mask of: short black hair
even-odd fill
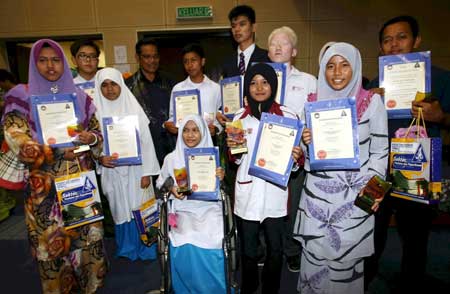
[[[0,80],[1,82],[10,81],[12,83],[16,84],[16,79],[14,75],[8,71],[4,69],[0,69]]]
[[[159,47],[158,43],[155,39],[151,38],[145,38],[138,41],[135,46],[135,53],[139,56],[142,52],[142,46],[148,45],[152,45],[155,46],[159,54]]]
[[[253,25],[256,21],[256,17],[255,12],[253,8],[247,5],[240,5],[235,7],[229,12],[228,17],[229,21],[231,22],[231,21],[239,16],[246,16]]]
[[[99,47],[93,40],[87,39],[80,39],[78,40],[77,40],[72,44],[70,48],[71,54],[73,57],[77,57],[76,56],[81,47],[88,46],[94,48],[94,49],[96,52],[97,57],[100,56],[100,51]]]
[[[418,37],[419,33],[419,26],[417,21],[414,17],[407,15],[402,15],[393,18],[384,23],[382,27],[379,32],[379,42],[381,45],[383,38],[384,30],[385,30],[387,26],[397,23],[402,22],[407,22],[409,25],[412,32],[413,38],[415,39]]]
[[[184,58],[184,55],[190,52],[193,52],[200,56],[201,58],[205,58],[205,55],[203,47],[199,44],[195,43],[193,43],[186,45],[182,50],[182,55]]]

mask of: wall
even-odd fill
[[[317,57],[320,49],[325,42],[333,40],[350,42],[360,48],[363,58],[364,74],[370,78],[376,76],[378,51],[377,32],[383,21],[400,14],[411,14],[418,18],[422,31],[422,50],[432,50],[433,63],[445,68],[450,68],[450,38],[447,37],[450,26],[450,5],[448,0],[430,0],[426,2],[415,0],[408,1],[394,0],[276,0],[250,0],[246,1],[226,0],[87,0],[69,1],[47,0],[1,0],[0,5],[0,38],[31,37],[45,37],[102,33],[107,65],[111,66],[114,62],[114,45],[123,45],[127,47],[128,62],[133,72],[136,68],[134,57],[134,45],[137,40],[137,32],[218,27],[229,27],[227,16],[228,12],[236,4],[248,4],[256,9],[258,26],[257,43],[262,47],[266,47],[268,33],[275,28],[284,25],[291,26],[299,36],[299,55],[294,62],[301,70],[316,74],[318,65]],[[207,20],[177,21],[175,17],[175,7],[190,5],[212,5],[214,17]],[[4,48],[0,45],[0,67],[8,67],[4,58]]]

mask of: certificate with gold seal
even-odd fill
[[[215,201],[219,200],[219,180],[216,174],[216,170],[219,166],[219,152],[217,147],[211,147],[207,148],[189,148],[185,149],[185,158],[188,176],[188,181],[190,189],[193,192],[186,197],[191,200]]]
[[[300,141],[303,125],[300,120],[285,117],[267,113],[262,113],[258,130],[255,147],[252,156],[249,169],[249,174],[263,179],[269,181],[282,187],[287,187],[288,182],[293,165],[292,151],[294,146],[298,146]]]
[[[192,114],[196,114],[201,115],[201,110],[200,93],[198,89],[189,89],[191,90],[178,91],[172,92],[174,122],[177,128],[185,116]]]
[[[80,125],[78,120],[79,114],[78,104],[76,102],[76,93],[71,94],[34,95],[30,97],[31,113],[34,119],[39,143],[49,145],[55,148],[58,147],[69,147],[73,146],[82,127]]]
[[[222,113],[229,118],[233,118],[235,113],[243,106],[242,92],[242,88],[241,84],[242,84],[241,76],[235,76],[233,77],[225,78],[220,81],[221,94],[222,98]]]

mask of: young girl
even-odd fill
[[[156,246],[148,247],[143,244],[132,215],[132,209],[136,208],[153,195],[153,188],[150,176],[159,174],[159,164],[157,160],[151,135],[148,127],[149,121],[136,99],[125,85],[121,74],[118,70],[111,68],[104,68],[96,73],[95,84],[94,101],[97,107],[97,115],[103,130],[102,118],[116,116],[137,115],[139,123],[139,130],[140,146],[142,154],[142,165],[115,166],[114,156],[101,156],[99,160],[101,164],[101,180],[103,191],[108,199],[115,225],[116,256],[125,257],[134,260],[139,259],[156,259]]]
[[[244,78],[244,94],[247,98],[248,105],[236,113],[234,120],[241,119],[245,130],[248,152],[239,158],[233,158],[239,166],[236,178],[234,212],[237,217],[238,232],[240,240],[242,263],[242,293],[253,293],[258,290],[259,282],[257,261],[258,257],[259,231],[263,230],[267,249],[262,280],[262,293],[278,293],[280,283],[283,254],[283,241],[285,229],[284,217],[287,215],[288,191],[260,178],[249,175],[248,172],[252,154],[255,150],[256,138],[262,111],[278,115],[297,119],[295,112],[275,102],[277,83],[277,76],[272,67],[266,64],[261,63],[252,66],[248,69]],[[296,163],[301,155],[301,148],[297,146],[291,151]],[[227,137],[227,147],[233,147],[238,143]]]
[[[196,89],[200,90],[200,94],[202,117],[208,116],[208,127],[212,136],[221,131],[222,127],[215,118],[216,113],[221,106],[220,88],[218,84],[207,77],[203,72],[206,61],[203,48],[197,44],[189,44],[183,48],[182,52],[184,68],[188,76],[185,80],[173,86],[171,98],[173,96],[173,92],[178,91]],[[178,133],[178,129],[175,125],[174,120],[173,98],[170,101],[169,118],[164,127],[170,132],[174,134]]]
[[[362,88],[361,59],[359,51],[352,45],[345,43],[337,43],[330,46],[324,54],[320,64],[317,100],[323,100],[352,97],[356,97],[361,168],[357,170],[339,171],[308,171],[300,203],[295,227],[297,236],[303,247],[298,290],[303,293],[363,293],[363,257],[373,253],[373,240],[374,218],[354,205],[355,199],[372,176],[376,175],[385,178],[388,156],[387,115],[380,96],[371,94]],[[305,129],[303,140],[305,144],[309,144],[314,134]],[[309,165],[307,160],[304,169],[309,170]],[[376,209],[376,203],[372,209]]]
[[[223,227],[222,207],[221,202],[214,202],[190,200],[184,195],[177,192],[177,185],[171,190],[174,197],[171,201],[169,211],[176,220],[176,224],[172,223],[169,235],[170,239],[170,253],[172,280],[173,289],[175,293],[226,293],[224,266],[224,258],[222,249]],[[197,115],[188,115],[181,123],[175,150],[166,156],[160,175],[157,181],[157,187],[161,186],[166,178],[171,177],[176,181],[174,170],[185,168],[185,161],[184,150],[188,148],[213,147],[212,140],[205,120]],[[216,175],[222,181],[224,174],[223,168],[216,168]]]

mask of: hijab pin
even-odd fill
[[[53,94],[59,93],[58,92],[59,90],[58,85],[53,85],[50,89]]]

